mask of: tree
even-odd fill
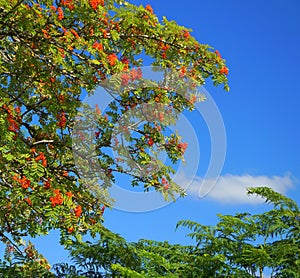
[[[249,188],[247,193],[259,195],[274,207],[274,208],[267,212],[256,215],[252,215],[248,213],[238,213],[233,216],[229,215],[219,215],[220,222],[214,227],[208,227],[189,221],[181,221],[178,225],[187,227],[193,231],[190,236],[196,240],[197,249],[203,250],[204,254],[211,256],[220,255],[225,258],[225,263],[229,265],[231,269],[236,269],[243,272],[231,277],[263,277],[263,273],[266,268],[271,269],[271,277],[299,277],[300,270],[299,249],[299,230],[300,226],[299,219],[299,207],[294,201],[267,187],[260,187],[258,188]]]
[[[158,147],[167,154],[174,164],[182,158],[186,147],[177,134],[166,136],[165,131],[169,121],[164,122],[159,112],[166,113],[166,109],[180,113],[185,109],[193,109],[196,98],[193,87],[204,84],[206,78],[211,78],[216,85],[221,84],[228,90],[227,79],[228,70],[218,51],[199,43],[190,35],[190,31],[165,18],[160,22],[149,5],[138,7],[123,1],[101,0],[10,0],[0,0],[0,125],[2,133],[0,139],[0,238],[7,246],[7,250],[12,250],[24,258],[38,260],[39,255],[29,251],[32,245],[27,245],[24,251],[20,249],[22,237],[45,234],[52,229],[60,229],[62,243],[68,245],[72,236],[79,237],[88,231],[93,236],[102,229],[103,213],[105,206],[112,206],[106,190],[113,182],[117,173],[131,176],[133,186],[142,186],[147,190],[154,188],[168,198],[177,193],[184,194],[179,186],[171,181],[172,167],[162,165],[159,172],[140,177],[134,173],[134,165],[151,166],[150,150]],[[87,183],[81,179],[86,173],[83,166],[79,170],[74,161],[74,151],[84,162],[88,157],[80,155],[85,139],[72,148],[72,135],[83,95],[90,94],[100,85],[115,98],[104,115],[95,106],[94,115],[96,125],[94,141],[100,174]],[[116,125],[128,110],[141,109],[146,102],[159,109],[133,135],[125,125],[122,135],[129,150],[130,159],[121,163],[108,154],[107,148],[113,149],[122,155],[123,145],[117,146],[113,133]],[[147,86],[137,91],[133,85],[145,81],[139,67],[143,65],[143,57],[151,57],[154,65],[173,73],[167,77],[170,83],[176,73],[182,81],[176,88],[161,86],[151,87]],[[117,94],[111,91],[116,86],[124,92]],[[128,165],[133,160],[133,165]]]
[[[298,278],[300,273],[299,222],[299,208],[294,201],[266,187],[249,188],[248,193],[259,195],[274,207],[270,210],[261,214],[238,213],[234,215],[219,215],[219,222],[214,226],[207,226],[188,220],[178,222],[177,227],[186,227],[192,232],[188,234],[196,241],[194,246],[184,246],[177,244],[171,244],[167,242],[158,242],[147,240],[141,240],[136,243],[129,243],[119,236],[107,230],[100,234],[100,239],[93,243],[88,242],[82,243],[74,242],[70,249],[75,266],[69,267],[63,264],[54,266],[57,277],[65,277],[60,275],[73,272],[74,275],[85,275],[89,273],[88,277],[231,277],[263,277],[264,271],[267,267],[273,278],[286,277]]]

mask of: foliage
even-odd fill
[[[218,51],[214,52],[211,47],[199,43],[190,34],[190,30],[164,18],[160,22],[149,5],[145,7],[132,5],[125,1],[99,0],[0,0],[0,126],[1,130],[0,145],[0,237],[7,246],[17,248],[24,236],[35,237],[55,228],[61,230],[61,243],[69,245],[73,236],[80,240],[80,235],[88,232],[93,236],[102,229],[103,213],[106,206],[112,206],[106,189],[114,182],[117,173],[131,176],[133,186],[142,186],[147,190],[153,188],[168,198],[177,193],[184,194],[178,185],[171,181],[172,166],[165,166],[160,161],[160,170],[144,176],[137,175],[134,170],[136,164],[151,166],[152,157],[148,153],[157,148],[166,153],[174,164],[183,157],[186,146],[177,134],[165,135],[167,125],[160,116],[155,114],[135,133],[139,135],[134,137],[125,125],[124,137],[130,149],[130,158],[134,163],[126,168],[105,151],[108,147],[122,154],[122,145],[117,146],[113,133],[119,120],[130,110],[139,109],[146,103],[165,107],[178,113],[194,107],[195,95],[181,92],[187,89],[185,80],[192,80],[190,93],[195,86],[204,84],[206,78],[211,78],[216,85],[221,84],[228,90],[227,79],[228,70]],[[95,108],[96,127],[94,141],[97,151],[97,159],[101,174],[88,182],[82,179],[86,173],[74,163],[74,152],[81,153],[82,144],[72,149],[72,135],[83,97],[100,85],[115,98],[104,115]],[[145,57],[151,58],[153,65],[174,72],[182,78],[176,93],[173,88],[158,86],[135,90],[133,84],[143,82],[143,74],[139,69]],[[121,95],[110,91],[116,86],[124,91]],[[27,258],[26,251],[19,250],[18,255]]]
[[[69,247],[73,258],[76,265],[80,266],[77,274],[84,275],[88,272],[91,277],[94,277],[90,275],[105,275],[104,277],[117,277],[118,272],[112,269],[110,265],[114,264],[125,265],[129,268],[135,268],[139,260],[135,248],[129,244],[121,237],[104,228],[99,233],[99,239],[95,245],[89,242],[82,242],[74,241]],[[53,268],[58,272],[58,276],[64,273],[72,272],[72,266],[66,267],[65,264],[63,270],[60,265],[54,265]]]
[[[26,246],[23,246],[24,252],[26,254],[25,257],[17,245],[13,245],[15,246],[7,244],[4,256],[4,261],[0,260],[0,277],[8,277],[6,278],[15,277],[23,277],[27,278],[43,277],[48,278],[55,277],[54,274],[49,271],[51,267],[47,260],[40,254],[38,252],[30,241]]]
[[[299,243],[299,208],[294,201],[268,188],[249,188],[249,194],[256,194],[266,199],[274,208],[262,214],[252,215],[248,213],[238,213],[234,215],[219,215],[219,221],[216,226],[207,226],[191,221],[180,221],[176,227],[185,227],[192,231],[189,236],[196,240],[195,246],[185,246],[163,242],[157,242],[149,240],[141,240],[136,243],[128,243],[121,237],[105,230],[96,243],[82,243],[74,242],[71,248],[71,254],[75,264],[73,271],[77,268],[78,274],[87,271],[94,274],[87,277],[245,277],[262,277],[266,268],[272,273],[270,277],[299,277],[299,256],[300,252]]]
[[[267,187],[260,187],[258,188],[249,188],[248,194],[256,194],[266,199],[266,201],[274,206],[273,210],[257,215],[252,215],[248,213],[239,213],[233,216],[229,215],[219,215],[219,223],[213,227],[207,227],[191,221],[180,221],[177,225],[187,227],[193,231],[188,235],[196,240],[196,244],[197,248],[202,250],[210,256],[221,255],[226,257],[226,263],[231,267],[242,270],[242,274],[238,277],[256,277],[257,273],[261,278],[266,267],[272,270],[272,277],[299,277],[300,270],[299,251],[299,231],[300,225],[299,220],[299,208],[294,201]]]

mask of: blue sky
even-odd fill
[[[264,211],[267,206],[246,198],[244,193],[247,186],[268,185],[284,193],[300,203],[300,146],[300,130],[299,126],[300,114],[299,104],[300,52],[300,2],[296,0],[284,1],[260,1],[216,0],[204,1],[186,0],[160,1],[150,0],[146,1],[136,0],[130,2],[143,5],[150,4],[159,17],[166,16],[169,20],[173,19],[179,24],[193,29],[192,35],[202,43],[208,44],[219,50],[222,55],[227,61],[229,73],[230,94],[223,91],[221,87],[217,88],[208,83],[205,87],[214,100],[223,118],[227,139],[226,157],[219,182],[211,192],[203,198],[198,198],[197,188],[207,165],[210,152],[209,134],[203,119],[191,116],[190,121],[199,125],[198,133],[203,132],[200,143],[201,155],[199,170],[190,191],[189,196],[165,207],[151,212],[137,213],[114,210],[105,210],[105,225],[113,231],[120,234],[130,241],[135,241],[141,238],[157,240],[165,240],[182,244],[191,243],[185,236],[186,230],[174,231],[178,220],[189,219],[205,224],[216,224],[216,213],[228,214],[246,211],[256,213]],[[66,259],[67,254],[59,247],[55,247],[59,237],[53,232],[49,237],[36,240],[40,251],[47,257],[52,264]],[[49,249],[49,241],[53,242]]]

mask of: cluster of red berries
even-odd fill
[[[9,124],[8,130],[14,132],[14,133],[18,133],[19,129],[19,125],[18,121],[22,120],[21,119],[20,114],[20,108],[18,107],[15,108],[15,113],[19,114],[18,115],[17,119],[13,114],[12,110],[5,104],[1,107],[7,112],[7,120]]]
[[[79,218],[81,216],[82,212],[82,208],[79,204],[74,210],[75,216],[77,218]]]
[[[138,80],[142,78],[142,72],[141,68],[137,68],[139,69],[133,69],[128,73],[126,73],[122,74],[121,79],[121,85],[123,86],[127,86],[131,80],[131,82]]]
[[[191,36],[190,33],[186,30],[183,31],[183,36],[186,40]]]
[[[58,16],[58,20],[60,21],[64,18],[64,14],[62,9],[63,8],[59,7],[57,9]]]
[[[147,10],[152,14],[153,14],[153,7],[152,9],[151,5],[147,4],[145,8]]]
[[[186,142],[184,143],[179,143],[177,146],[178,150],[182,153],[180,154],[184,154],[184,153],[188,145]]]
[[[48,178],[44,183],[44,188],[46,189],[50,189],[51,187],[50,178]]]
[[[60,128],[64,128],[66,125],[67,119],[64,111],[60,112],[57,116],[58,121],[59,120],[57,124]]]
[[[17,177],[19,176],[14,176],[13,179],[19,183],[21,183],[19,184],[23,187],[21,188],[28,189],[30,187],[30,183],[31,183],[29,179],[28,180],[26,176],[22,176],[22,178]]]
[[[62,6],[65,6],[71,10],[75,9],[74,8],[74,5],[72,3],[73,0],[61,0],[60,3]]]
[[[170,185],[169,186],[169,182],[163,177],[162,179],[162,183],[164,187],[164,189],[168,190]]]
[[[228,67],[227,69],[225,66],[220,69],[220,74],[223,74],[228,75],[229,69],[228,71]]]
[[[97,9],[99,5],[104,6],[104,0],[90,0],[89,3],[92,8],[92,9],[96,10]]]
[[[30,206],[32,206],[32,200],[31,202],[30,198],[26,197],[25,199],[24,197],[24,201]]]
[[[99,51],[103,50],[103,45],[100,43],[96,41],[93,45],[92,48],[98,50]]]
[[[63,196],[60,192],[60,189],[54,189],[53,192],[54,192],[54,196],[51,196],[50,199],[51,202],[53,207],[55,207],[57,205],[61,205],[63,202]]]
[[[109,61],[110,66],[112,66],[116,65],[116,64],[118,60],[118,58],[116,54],[114,53],[110,54],[107,56],[108,63]]]
[[[37,162],[41,161],[43,166],[46,167],[47,165],[47,160],[45,154],[43,152],[39,152],[39,154],[35,159],[36,163]]]

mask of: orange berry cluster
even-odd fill
[[[188,145],[187,143],[179,143],[177,146],[178,149],[183,155]]]
[[[61,0],[60,3],[61,5],[65,6],[71,10],[75,9],[74,8],[74,5],[72,3],[73,0]]]
[[[153,7],[152,9],[151,5],[147,4],[145,8],[148,12],[149,11],[152,15],[153,13]]]
[[[228,75],[229,69],[228,71],[228,67],[227,69],[225,66],[220,69],[220,74],[223,74]]]
[[[18,115],[17,120],[13,114],[12,110],[5,104],[1,107],[7,112],[7,120],[9,124],[8,130],[14,132],[14,133],[18,133],[19,129],[20,129],[18,121],[20,122],[21,121],[20,112],[21,112],[19,107],[16,107],[15,110],[15,114],[16,112],[19,116]]]
[[[110,54],[107,56],[108,63],[109,61],[110,66],[112,66],[116,65],[116,64],[118,60],[118,58],[116,54],[114,53]]]
[[[73,195],[72,192],[66,192],[66,194],[70,199]]]
[[[191,36],[189,32],[186,30],[183,31],[183,36],[186,40],[189,39],[190,35]]]
[[[64,14],[62,9],[63,8],[59,7],[57,9],[58,16],[58,20],[60,21],[64,18]]]
[[[80,37],[77,32],[73,29],[70,30],[70,31],[73,35],[73,37],[74,35],[77,40],[79,37]]]
[[[162,184],[164,185],[164,189],[168,190],[170,185],[169,184],[167,180],[163,177],[162,180]]]
[[[97,9],[99,5],[104,6],[104,0],[90,0],[89,3],[92,8],[92,9],[96,10]]]
[[[82,212],[82,208],[79,204],[74,210],[74,211],[76,218],[79,218],[81,216]]]
[[[58,205],[62,205],[64,200],[63,194],[60,191],[60,189],[54,189],[53,192],[54,192],[54,196],[51,196],[50,199],[51,202],[53,207],[57,206]],[[81,216],[82,212],[82,208],[79,204],[74,210],[75,217],[78,218]],[[73,195],[72,192],[67,192],[65,193],[68,198],[72,198]]]
[[[133,82],[142,78],[142,71],[139,67],[138,69],[133,69],[128,73],[126,73],[122,74],[121,79],[121,85],[123,86],[127,86],[131,80],[131,82]]]
[[[48,177],[47,181],[44,182],[44,188],[46,189],[50,189],[51,187],[50,179]]]
[[[153,138],[149,138],[147,142],[148,145],[151,146],[155,143],[154,142]]]
[[[30,206],[32,206],[32,200],[31,202],[30,198],[26,197],[25,199],[24,197],[24,201],[26,201],[26,203]]]
[[[55,195],[50,197],[50,201],[51,201],[53,207],[55,207],[57,205],[61,205],[63,202],[63,196],[60,192],[60,189],[54,189],[54,193]]]
[[[37,162],[41,161],[43,166],[46,167],[47,165],[47,160],[45,154],[43,152],[39,152],[39,154],[35,159],[36,163]]]
[[[66,125],[67,119],[64,111],[63,111],[58,114],[60,115],[57,115],[57,119],[60,121],[56,124],[61,128],[64,128]]]
[[[19,183],[21,184],[22,188],[27,189],[30,187],[30,183],[31,183],[29,179],[28,180],[26,176],[22,176],[22,178],[17,177],[19,176],[14,176],[13,179]]]
[[[97,49],[99,51],[103,50],[103,45],[100,43],[96,41],[93,45],[92,47],[93,49]]]

